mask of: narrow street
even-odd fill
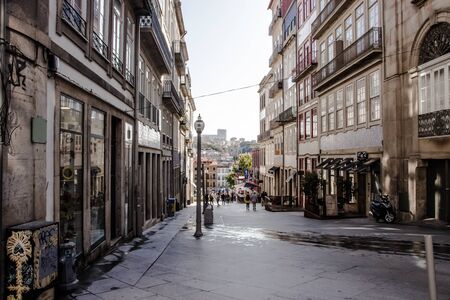
[[[151,228],[144,239],[135,239],[133,243],[121,247],[86,271],[80,278],[82,288],[66,299],[232,299],[428,299],[427,279],[424,256],[423,234],[434,234],[436,273],[439,299],[450,299],[450,236],[448,232],[411,226],[378,224],[370,219],[315,220],[304,218],[301,212],[283,213],[266,212],[259,204],[256,212],[246,210],[243,204],[230,204],[214,208],[215,225],[203,229],[204,236],[197,241],[193,236],[195,228],[194,206]]]

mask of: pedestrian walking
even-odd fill
[[[220,195],[216,194],[217,207],[218,206],[220,206]]]
[[[253,211],[256,211],[256,205],[258,197],[256,192],[254,190],[251,196],[251,201],[253,205]]]
[[[261,206],[264,206],[265,201],[267,196],[267,194],[264,190],[261,194]]]
[[[225,195],[226,197],[225,192],[222,192],[221,196],[222,204],[223,205],[225,205]]]
[[[246,192],[244,198],[244,202],[246,205],[246,210],[249,211],[250,203],[250,196],[248,192]]]

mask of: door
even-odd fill
[[[111,239],[115,239],[121,235],[121,225],[120,194],[121,196],[120,189],[120,164],[121,160],[120,157],[121,141],[120,137],[122,136],[122,124],[120,119],[113,117],[111,119],[111,137],[110,144],[111,162],[110,160],[111,180],[110,189],[111,209],[110,213],[111,219],[110,225],[111,233]]]
[[[430,160],[428,164],[427,173],[427,217],[432,218],[450,223],[450,160]]]

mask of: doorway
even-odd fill
[[[112,240],[120,236],[121,230],[121,225],[120,218],[121,214],[120,205],[120,167],[121,141],[120,137],[122,137],[122,121],[115,117],[111,117],[111,132],[110,149],[111,157],[110,166],[111,180],[110,189],[111,209],[110,213],[111,219],[110,226],[111,238]]]
[[[428,160],[427,177],[427,217],[450,223],[450,160]]]

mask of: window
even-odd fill
[[[446,108],[445,93],[445,86],[444,71],[444,67],[433,70],[433,77],[434,85],[433,89],[434,93],[434,111],[437,111],[442,110]]]
[[[112,59],[112,63],[114,68],[121,73],[123,72],[122,53],[122,33],[123,29],[122,8],[122,3],[118,0],[114,0],[113,15],[113,32]]]
[[[335,31],[335,39],[336,41],[341,40],[342,40],[342,27],[341,25],[337,27]]]
[[[307,77],[305,80],[305,89],[306,91],[305,102],[308,102],[311,98],[312,100],[311,89],[311,81],[310,77]]]
[[[60,128],[60,209],[60,220],[61,226],[60,228],[61,240],[67,239],[75,244],[76,255],[82,253],[83,237],[83,155],[83,104],[69,97],[61,95]]]
[[[312,138],[313,138],[317,137],[318,131],[318,123],[317,112],[317,108],[314,108],[312,111]]]
[[[320,0],[319,3],[319,10],[322,11],[326,5],[328,1],[329,0]]]
[[[347,87],[346,85],[345,95],[346,101],[345,99],[346,113],[346,125],[347,127],[355,125],[354,124],[354,102],[353,89],[353,85],[348,85]]]
[[[107,36],[105,22],[106,18],[105,17],[105,0],[95,0],[93,5],[94,9],[93,30],[93,45],[96,50],[101,54],[106,57],[107,55]]]
[[[381,115],[380,108],[380,72],[377,70],[369,75],[369,86],[370,108],[371,112],[370,119],[372,121],[379,120]]]
[[[305,137],[306,139],[310,139],[311,137],[311,111],[307,111],[305,114]]]
[[[336,94],[336,125],[337,129],[339,129],[343,128],[344,124],[343,105],[343,90],[338,90]]]
[[[126,53],[126,78],[133,86],[134,84],[134,47],[135,49],[134,42],[134,23],[131,18],[127,17],[127,32]]]
[[[298,19],[299,27],[302,24],[304,20],[303,15],[303,9],[304,11],[303,5],[301,2],[298,7],[298,17],[299,21]]]
[[[304,103],[304,84],[305,83],[301,82],[299,84],[299,105],[303,105]]]
[[[321,104],[321,132],[326,132],[327,130],[327,99],[326,97],[322,97],[320,102]]]
[[[334,55],[334,39],[333,34],[330,34],[328,37],[327,42],[328,40],[328,62],[329,62],[333,59]]]
[[[328,94],[328,130],[330,131],[335,129],[335,117],[334,113],[335,109],[334,102],[334,94],[330,94],[329,96]]]
[[[90,240],[91,245],[94,245],[105,238],[105,114],[98,110],[92,108],[91,115],[90,144],[90,213],[91,217]]]
[[[352,20],[352,16],[350,15],[345,21],[345,44],[346,46],[350,45],[353,41],[353,35]]]
[[[139,82],[140,82],[139,86],[139,90],[142,95],[145,95],[146,82],[145,79],[145,64],[143,59],[142,56],[140,56],[139,61],[138,68],[139,66]]]
[[[421,75],[420,74],[419,83],[419,99],[420,103],[419,108],[419,114],[424,114],[432,111],[431,108],[431,76],[429,72]]]
[[[378,1],[376,0],[369,0],[369,28],[378,27],[379,27],[379,12]]]
[[[366,99],[365,82],[365,78],[364,78],[357,80],[357,111],[358,115],[357,120],[358,124],[361,124],[366,122]]]
[[[357,39],[363,35],[365,30],[364,9],[364,3],[363,3],[357,7],[355,11],[356,19],[356,39]]]
[[[327,61],[326,52],[326,47],[325,42],[322,42],[320,45],[320,53],[321,65],[322,67],[326,65]]]

